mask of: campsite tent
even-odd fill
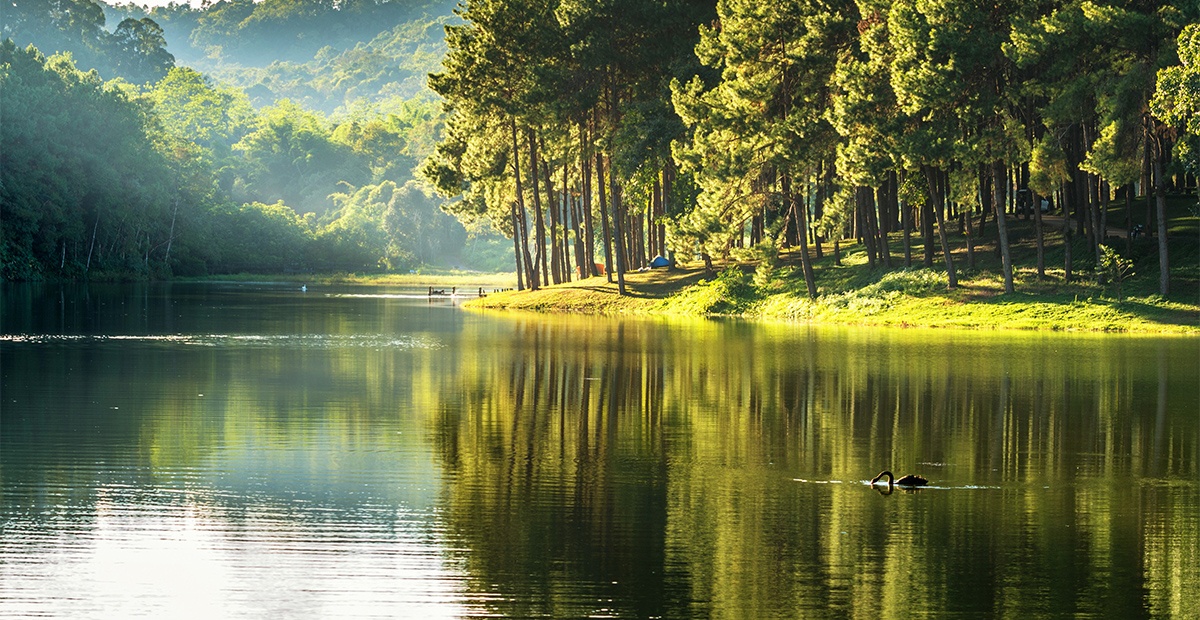
[[[652,268],[662,268],[670,266],[670,261],[662,256],[660,255],[652,259],[648,265]]]

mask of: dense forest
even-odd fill
[[[462,219],[485,218],[510,233],[521,286],[532,288],[568,279],[573,271],[598,275],[597,261],[623,288],[622,274],[672,251],[710,261],[740,247],[757,248],[760,256],[798,248],[810,297],[816,294],[810,255],[850,237],[861,241],[872,267],[900,266],[892,244],[902,243],[903,265],[941,263],[953,289],[958,268],[946,229],[963,227],[968,267],[975,263],[975,246],[986,234],[998,239],[1007,291],[1014,290],[1005,214],[1032,210],[1037,230],[1038,274],[1045,275],[1045,244],[1064,244],[1066,280],[1073,278],[1072,246],[1089,265],[1105,261],[1109,203],[1149,200],[1146,223],[1154,223],[1162,294],[1170,292],[1165,197],[1190,185],[1196,175],[1200,70],[1200,6],[1191,1],[1126,0],[1007,2],[891,0],[696,1],[473,0],[459,10],[466,23],[449,27],[444,70],[431,77],[431,87],[447,100],[446,136],[422,172],[446,196],[462,197],[452,208]],[[1043,203],[1076,222],[1052,240],[1042,224]]]
[[[357,9],[297,3],[260,17],[246,32],[221,35],[244,43],[237,47],[216,36],[193,32],[182,38],[230,48],[217,59],[245,73],[277,71],[278,62],[255,69],[250,62],[275,44],[264,30],[317,33],[323,15],[344,16],[346,27],[328,28],[328,38],[305,37],[306,45],[319,45],[307,75],[293,79],[291,92],[246,88],[181,63],[193,47],[169,43],[170,33],[185,34],[163,14],[183,22],[189,14],[198,28],[229,7],[224,2],[197,10],[178,5],[154,9],[102,6],[89,1],[17,2],[5,10],[0,61],[0,277],[14,279],[99,277],[138,278],[237,272],[406,271],[428,265],[500,269],[499,240],[482,231],[468,231],[438,208],[441,202],[412,173],[437,142],[441,111],[422,76],[439,61],[413,53],[441,29],[448,16],[430,17],[420,12],[409,22],[396,22],[415,10],[401,4],[381,6],[370,16]],[[380,56],[366,65],[396,66],[373,75],[349,60],[357,51]],[[112,33],[105,29],[108,14],[126,13]],[[355,29],[365,41],[352,40],[344,32]],[[258,12],[273,5],[244,3]]]
[[[212,3],[200,8],[182,4],[143,8],[132,4],[104,7],[110,21],[148,18],[161,26],[179,65],[187,65],[218,80],[245,90],[254,105],[267,105],[283,97],[305,107],[332,115],[360,105],[431,94],[425,87],[426,75],[438,69],[445,50],[443,27],[453,20],[454,1],[415,0],[380,2],[298,2],[293,0],[241,0]]]
[[[172,276],[234,272],[413,270],[423,265],[499,266],[501,233],[522,289],[604,273],[623,289],[623,276],[660,256],[703,259],[798,250],[810,295],[816,295],[810,260],[855,239],[878,268],[940,265],[953,288],[962,258],[973,268],[977,245],[992,238],[1002,253],[1006,288],[1013,289],[1005,214],[1023,214],[1036,222],[1039,275],[1046,245],[1062,245],[1065,275],[1105,259],[1110,204],[1146,204],[1145,223],[1156,240],[1163,295],[1171,285],[1165,195],[1192,187],[1200,162],[1200,8],[1193,1],[1078,0],[996,3],[907,0],[752,2],[745,0],[601,0],[503,0],[354,2],[225,0],[200,6],[109,6],[89,0],[13,0],[0,23],[0,275],[5,279]],[[1076,222],[1059,234],[1042,225],[1042,205]],[[966,247],[953,247],[946,230],[956,227]]]

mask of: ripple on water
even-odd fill
[[[116,485],[98,489],[91,501],[72,501],[56,507],[55,514],[6,514],[0,521],[0,617],[57,617],[102,618],[141,616],[191,618],[220,617],[460,617],[481,613],[465,601],[466,576],[446,550],[439,520],[426,512],[383,502],[352,507],[276,501],[263,503],[248,497],[225,499],[177,488],[159,492]]]
[[[78,345],[118,343],[123,344],[137,343],[232,348],[277,348],[322,349],[361,348],[380,349],[435,349],[444,346],[440,341],[426,336],[415,335],[363,334],[346,335],[306,334],[210,334],[110,335],[31,334],[0,334],[0,342],[35,345]]]

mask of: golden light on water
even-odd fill
[[[83,514],[65,508],[52,532],[9,522],[0,541],[0,598],[4,617],[134,618],[283,618],[294,617],[351,618],[393,617],[458,618],[482,612],[464,603],[464,574],[448,563],[442,541],[415,515],[396,514],[394,522],[374,522],[351,528],[346,522],[316,523],[296,522],[296,514],[286,506],[246,506],[237,519],[226,509],[186,500],[178,503],[131,503],[130,487],[98,488],[94,514]]]

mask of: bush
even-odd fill
[[[702,281],[683,290],[668,302],[670,310],[687,314],[739,314],[745,311],[759,298],[749,276],[737,267],[729,267],[723,271],[713,280]]]

